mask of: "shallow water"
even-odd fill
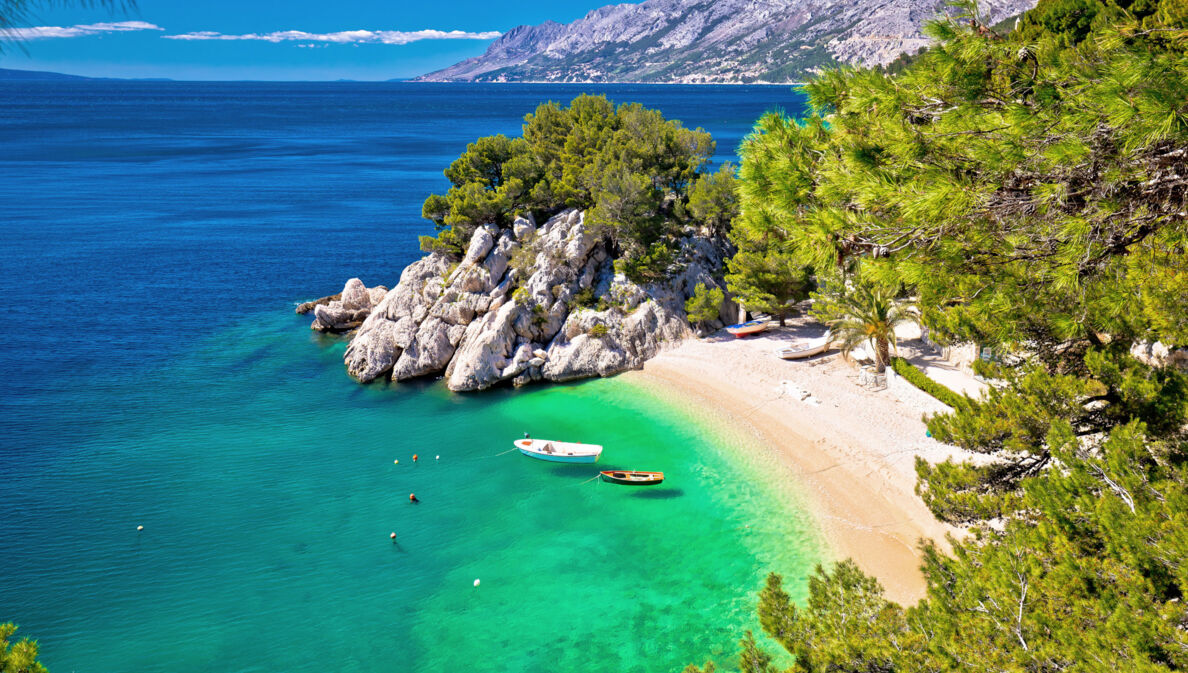
[[[795,591],[821,552],[812,519],[775,473],[754,461],[743,437],[626,378],[460,396],[435,383],[358,386],[342,370],[343,340],[313,335],[291,308],[297,299],[336,290],[351,274],[390,284],[415,253],[420,198],[441,186],[440,170],[473,136],[513,131],[537,100],[570,98],[576,87],[445,88],[404,85],[41,83],[0,89],[0,283],[23,311],[0,325],[6,386],[0,398],[0,620],[18,620],[24,634],[39,638],[50,671],[669,671],[709,656],[730,660],[742,628],[755,628],[753,597],[768,569],[785,572]],[[797,94],[771,87],[607,87],[618,101],[637,100],[715,132],[726,157],[755,117],[770,107],[799,105]],[[547,464],[505,452],[524,433],[606,445],[600,466],[666,471],[664,486],[634,489],[592,482],[596,467]]]

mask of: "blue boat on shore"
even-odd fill
[[[769,323],[769,319],[764,318],[752,320],[748,322],[726,326],[726,331],[736,337],[742,337],[763,332],[768,328]]]

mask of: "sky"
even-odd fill
[[[19,42],[3,44],[0,68],[49,71],[97,77],[164,78],[191,80],[382,80],[413,77],[483,53],[495,38],[515,26],[546,21],[570,22],[609,2],[605,0],[288,0],[139,0],[132,10],[52,6],[37,8],[31,20],[14,32]]]

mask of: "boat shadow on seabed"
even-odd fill
[[[646,490],[636,490],[631,493],[631,497],[646,499],[673,499],[681,497],[685,494],[682,488],[668,488],[660,487]]]

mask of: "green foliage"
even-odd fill
[[[599,323],[595,323],[587,332],[588,335],[594,338],[603,338],[608,334],[609,330],[605,324]]]
[[[1019,509],[1028,515],[1007,517],[1000,526],[979,526],[947,556],[931,545],[925,546],[926,599],[907,611],[886,600],[880,585],[847,560],[827,571],[819,567],[810,581],[808,603],[803,607],[792,604],[778,576],[772,574],[760,595],[759,614],[764,631],[796,656],[794,672],[853,671],[869,672],[998,670],[1005,671],[1176,671],[1188,667],[1188,640],[1181,629],[1188,612],[1181,600],[1188,582],[1188,540],[1183,533],[1188,522],[1188,467],[1182,459],[1184,447],[1152,443],[1139,422],[1114,427],[1096,448],[1085,448],[1067,424],[1052,427],[1053,457],[1065,468],[1026,478],[1017,497]]]
[[[745,242],[821,272],[838,268],[890,286],[908,285],[919,300],[923,320],[940,338],[1030,350],[1053,368],[1075,367],[1087,348],[1101,342],[1154,338],[1171,344],[1184,337],[1182,311],[1170,310],[1181,288],[1186,193],[1181,174],[1172,169],[1188,152],[1188,120],[1181,103],[1188,98],[1188,70],[1177,31],[1145,32],[1144,24],[1107,25],[1074,46],[1057,34],[1043,33],[1028,42],[1000,38],[974,22],[933,23],[929,31],[943,39],[897,77],[870,70],[828,72],[806,86],[813,112],[800,122],[775,113],[762,117],[742,147],[741,213],[736,229],[748,232]]]
[[[1098,15],[1106,10],[1106,5],[1098,0],[1045,0],[1021,18],[1018,38],[1025,40],[1048,34],[1057,35],[1070,43],[1082,42],[1089,34],[1094,20]]]
[[[812,285],[809,269],[781,253],[778,246],[763,246],[739,243],[739,250],[727,263],[726,281],[731,292],[752,312],[765,312],[777,318],[782,326],[788,316],[796,315],[796,303],[808,298]],[[739,242],[745,234],[740,232],[734,239]]]
[[[452,258],[461,258],[465,251],[466,243],[458,238],[457,233],[453,230],[447,230],[440,233],[437,237],[419,236],[420,249],[424,252],[430,254],[436,253],[445,255]]]
[[[792,671],[807,673],[822,671],[894,671],[895,658],[904,648],[919,649],[921,642],[909,633],[903,609],[885,598],[880,584],[873,578],[864,575],[855,563],[847,560],[834,565],[830,571],[819,565],[809,580],[809,599],[803,609],[793,605],[782,586],[782,578],[774,573],[769,575],[760,596],[758,612],[763,630],[797,658]]]
[[[922,371],[905,359],[900,357],[892,357],[891,362],[893,370],[910,383],[948,406],[956,409],[962,407],[967,400],[964,396],[933,380]]]
[[[707,288],[704,283],[700,283],[696,286],[694,295],[687,300],[685,307],[690,322],[706,322],[717,319],[720,314],[722,305],[725,301],[724,291],[717,287]]]
[[[724,163],[717,172],[704,175],[696,180],[689,191],[688,210],[695,220],[715,232],[724,233],[730,230],[732,224],[739,214],[739,200],[735,166],[729,163]]]
[[[16,642],[12,640],[18,627],[12,623],[0,624],[0,673],[46,673],[46,669],[38,661],[38,642],[23,638]]]
[[[1188,311],[1183,310],[1184,297],[1188,295],[1188,255],[1184,254],[1187,242],[1183,232],[1167,232],[1147,248],[1137,252],[1129,257],[1127,270],[1128,284],[1141,294],[1139,302],[1144,319],[1151,324],[1155,333],[1169,344],[1188,344]]]
[[[772,663],[772,656],[758,647],[752,632],[748,630],[740,643],[739,671],[743,673],[778,673]]]
[[[1032,41],[1054,35],[1067,45],[1074,45],[1107,28],[1111,25],[1130,19],[1134,20],[1141,29],[1188,28],[1188,8],[1182,0],[1110,0],[1106,2],[1099,0],[1043,0],[1020,18],[1017,41]]]
[[[643,283],[659,281],[666,279],[674,269],[676,262],[676,254],[674,249],[664,242],[656,242],[643,251],[638,251],[634,254],[622,256],[615,260],[614,268],[616,272],[624,274],[633,281]]]
[[[477,140],[444,172],[452,185],[446,195],[430,195],[423,206],[423,215],[443,230],[438,239],[449,237],[437,250],[459,250],[458,241],[468,241],[476,227],[489,223],[504,227],[510,225],[514,212],[531,213],[540,221],[568,207],[588,210],[588,223],[612,239],[634,280],[649,280],[664,277],[673,263],[671,251],[681,232],[681,217],[693,186],[697,184],[698,208],[710,226],[725,226],[729,220],[729,179],[720,173],[702,178],[701,171],[715,150],[709,133],[684,128],[679,122],[665,120],[660,113],[632,103],[616,107],[604,97],[583,95],[573,100],[567,109],[555,103],[543,104],[525,118],[522,137],[493,136]]]
[[[928,47],[920,47],[916,52],[912,53],[905,52],[901,54],[883,68],[884,72],[893,75],[900,74],[919,59],[919,57],[927,51]]]
[[[797,234],[790,226],[790,214],[796,210],[795,203],[809,193],[813,180],[811,173],[801,168],[811,165],[809,155],[799,153],[810,149],[808,143],[798,142],[788,131],[787,117],[773,112],[760,120],[754,133],[746,139],[740,150],[743,160],[740,172],[741,179],[736,186],[741,211],[728,235],[738,251],[727,263],[726,281],[729,289],[749,310],[769,313],[784,323],[785,318],[793,314],[795,304],[807,298],[812,286],[810,278],[811,266],[799,252]]]
[[[595,294],[595,289],[591,287],[577,293],[573,298],[573,306],[580,308],[594,308],[598,303],[598,299]]]
[[[1002,370],[1004,386],[991,388],[981,400],[967,400],[954,413],[935,416],[927,424],[936,439],[994,458],[993,462],[975,466],[948,464],[933,466],[918,461],[917,470],[921,485],[918,490],[938,517],[953,522],[967,522],[1010,514],[1025,479],[1040,474],[1053,460],[1052,448],[1062,436],[1052,436],[1053,428],[1069,428],[1088,447],[1113,428],[1136,422],[1144,424],[1146,434],[1162,442],[1181,439],[1188,412],[1188,378],[1173,369],[1148,367],[1126,354],[1094,350],[1085,355],[1086,376],[1051,373],[1036,366]]]
[[[525,279],[529,276],[532,268],[536,263],[539,247],[536,243],[535,233],[520,240],[520,245],[514,249],[508,261],[509,268],[520,272],[517,281]]]
[[[895,329],[898,325],[919,320],[911,304],[895,299],[895,293],[882,286],[859,282],[836,290],[816,293],[813,313],[828,323],[832,337],[838,343],[842,356],[848,356],[855,348],[873,343],[876,371],[882,372],[891,360],[891,351],[897,349]]]
[[[1188,669],[1188,429],[1188,379],[1176,370],[1142,364],[1128,352],[1144,339],[1185,346],[1187,195],[1182,171],[1188,152],[1188,62],[1183,0],[1103,3],[1074,0],[1043,0],[1014,36],[1003,38],[982,26],[971,3],[967,15],[928,27],[937,44],[895,76],[868,70],[830,71],[807,86],[814,112],[802,122],[768,114],[744,146],[741,226],[754,226],[791,261],[871,287],[909,287],[932,331],[947,342],[970,340],[1004,354],[1003,363],[977,365],[996,382],[979,400],[967,399],[927,423],[934,437],[980,455],[971,464],[917,462],[920,494],[938,517],[969,527],[947,555],[929,543],[924,550],[927,597],[907,611],[886,601],[876,583],[852,566],[814,575],[807,606],[793,606],[775,577],[761,593],[760,620],[766,632],[796,656],[795,670],[807,672],[1092,671],[1174,671]]]

